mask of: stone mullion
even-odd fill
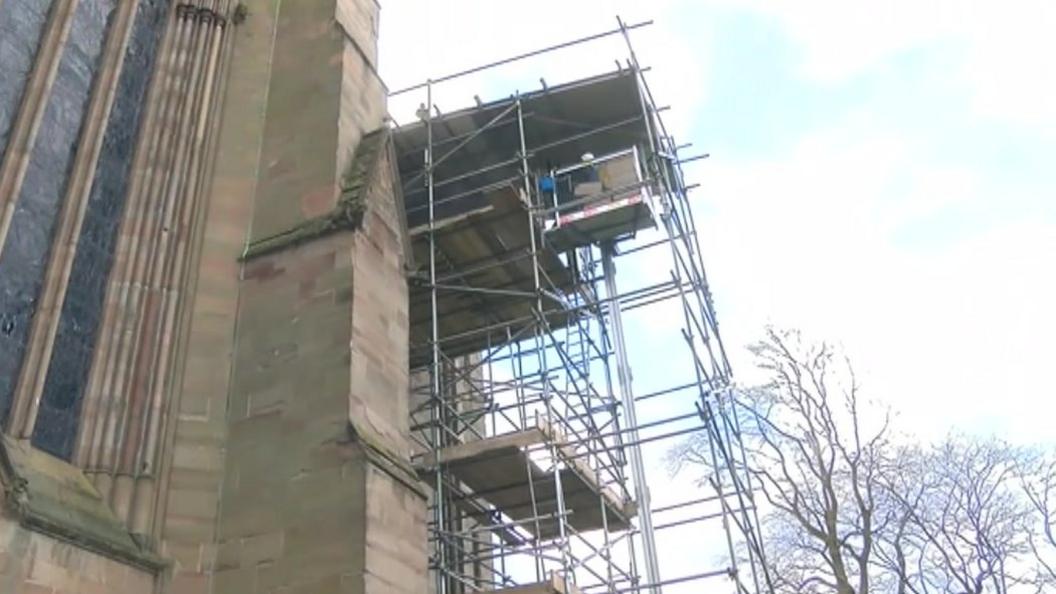
[[[178,42],[178,22],[170,16],[159,54],[157,71],[147,102],[147,109],[140,137],[146,148],[137,152],[123,221],[119,232],[121,236],[115,249],[115,261],[109,282],[100,332],[94,355],[85,402],[87,413],[83,420],[77,456],[78,464],[89,471],[101,468],[103,447],[110,413],[117,405],[114,401],[115,392],[106,389],[117,365],[125,329],[129,321],[128,308],[133,281],[135,264],[141,256],[145,225],[151,205],[143,188],[149,188],[152,177],[156,172],[155,163],[162,148],[160,131],[165,129],[164,117],[175,93],[173,87],[178,79],[174,48]]]
[[[164,375],[164,355],[168,346],[165,323],[177,286],[173,279],[173,272],[177,266],[178,251],[185,229],[184,221],[193,207],[194,197],[188,192],[190,175],[193,171],[196,131],[204,87],[203,62],[212,38],[206,31],[198,31],[188,93],[188,99],[184,106],[184,115],[180,120],[179,148],[166,203],[171,209],[166,216],[166,223],[151,278],[150,287],[156,298],[157,307],[153,309],[152,333],[144,335],[140,350],[140,362],[135,371],[134,393],[140,396],[138,413],[133,417],[122,448],[118,470],[122,473],[133,474],[138,472],[136,461],[142,443],[146,439],[157,380]],[[196,29],[202,29],[199,12],[190,17]]]
[[[186,137],[185,130],[194,101],[195,85],[194,70],[201,44],[201,30],[192,23],[188,22],[189,40],[185,47],[177,114],[170,124],[174,132],[171,137],[171,146],[157,194],[152,194],[150,199],[157,207],[155,223],[150,232],[149,256],[145,258],[137,272],[139,307],[134,310],[136,315],[116,390],[117,394],[126,396],[125,406],[117,420],[113,437],[107,441],[109,458],[106,463],[113,476],[108,495],[119,516],[127,513],[131,498],[132,480],[128,472],[128,451],[134,450],[140,419],[145,403],[151,353],[156,338],[161,296],[159,273],[165,266],[174,224]],[[184,19],[189,11],[183,11]]]
[[[185,93],[175,137],[175,154],[172,168],[162,198],[164,209],[163,225],[150,265],[146,295],[147,304],[135,350],[135,363],[132,368],[130,392],[132,406],[127,412],[126,429],[121,437],[117,462],[118,474],[129,475],[134,472],[134,460],[146,425],[144,417],[149,413],[148,403],[154,377],[157,373],[157,357],[163,332],[162,322],[169,291],[168,280],[173,263],[171,253],[181,231],[179,223],[188,201],[184,195],[189,151],[190,129],[194,128],[194,112],[197,106],[200,87],[201,55],[208,36],[202,34],[195,13],[187,17],[195,31]]]
[[[92,96],[86,111],[85,121],[63,204],[60,211],[58,228],[52,240],[52,249],[23,361],[20,378],[16,390],[11,429],[13,433],[27,439],[31,437],[51,358],[51,354],[88,201],[96,164],[106,127],[137,2],[133,0],[121,4],[109,29],[101,67],[95,81]]]
[[[178,350],[175,328],[178,315],[183,305],[186,284],[188,243],[195,230],[195,223],[202,208],[198,180],[210,104],[214,71],[223,32],[223,22],[211,8],[198,11],[198,26],[203,29],[202,36],[205,40],[200,56],[202,62],[196,68],[197,86],[190,119],[185,123],[188,137],[187,158],[179,176],[184,183],[176,194],[180,203],[179,222],[173,228],[174,235],[159,282],[162,307],[157,317],[162,321],[158,334],[151,342],[154,357],[144,368],[149,388],[144,391],[144,407],[136,442],[124,452],[130,456],[119,471],[132,475],[135,480],[131,510],[131,524],[135,532],[145,532],[148,528],[153,495],[157,442],[162,412],[170,393],[173,357]]]
[[[185,19],[179,18],[183,25],[181,42],[177,47],[177,63],[174,95],[162,128],[161,150],[147,194],[147,221],[142,232],[145,243],[138,251],[132,278],[130,279],[131,301],[128,314],[129,320],[122,337],[123,341],[112,382],[108,390],[123,399],[121,408],[112,412],[103,450],[105,467],[112,472],[116,472],[131,410],[131,399],[135,394],[134,378],[144,327],[151,319],[149,309],[153,303],[153,288],[150,281],[157,263],[159,246],[168,224],[166,218],[169,207],[165,200],[173,180],[178,144],[178,130],[182,119],[188,91],[188,64],[196,37],[194,29]]]
[[[162,93],[159,101],[162,106],[155,115],[149,115],[146,133],[150,143],[139,172],[134,178],[129,200],[128,211],[122,230],[122,238],[117,248],[118,262],[112,275],[104,318],[104,336],[97,348],[90,379],[89,398],[98,404],[98,414],[82,438],[82,443],[87,450],[85,467],[105,473],[109,469],[104,461],[108,435],[113,431],[114,417],[121,408],[123,395],[113,389],[112,380],[119,367],[131,319],[130,292],[135,289],[135,267],[143,256],[143,238],[147,235],[144,228],[150,221],[151,202],[144,188],[150,188],[150,176],[156,172],[151,162],[160,159],[159,154],[163,149],[163,138],[159,139],[158,128],[164,129],[164,122],[157,122],[165,117],[165,107],[171,93]],[[169,61],[163,58],[160,63],[161,81],[175,81],[177,74],[167,67]]]
[[[177,319],[184,306],[182,297],[186,294],[189,258],[192,250],[191,238],[196,237],[204,208],[202,203],[201,172],[204,168],[202,154],[206,152],[211,115],[215,107],[214,96],[216,85],[215,74],[220,57],[226,22],[216,11],[204,19],[212,38],[209,43],[206,66],[203,70],[203,83],[195,125],[195,133],[191,161],[186,176],[188,184],[184,199],[187,204],[182,222],[174,260],[174,270],[171,277],[164,329],[161,343],[163,351],[159,359],[154,378],[153,399],[146,439],[137,452],[136,470],[145,469],[148,474],[153,474],[157,456],[157,444],[162,421],[162,412],[166,407],[167,397],[171,390],[171,370],[175,356],[178,352],[176,330]]]
[[[47,98],[54,80],[78,0],[55,0],[31,72],[22,97],[20,109],[8,140],[8,146],[3,160],[0,164],[0,251],[3,250],[23,177],[29,162],[36,134],[47,104]],[[8,426],[18,429],[16,425],[12,424]]]
[[[207,118],[203,120],[204,132],[204,158],[196,176],[195,189],[204,199],[197,211],[190,232],[190,246],[183,288],[186,297],[178,309],[176,334],[179,348],[174,349],[172,356],[173,362],[167,388],[168,397],[160,411],[159,427],[144,460],[154,469],[151,487],[150,524],[143,533],[158,539],[165,516],[170,480],[170,470],[177,423],[172,421],[179,404],[178,394],[182,393],[187,351],[185,344],[191,330],[193,299],[197,289],[197,273],[201,260],[209,202],[205,201],[213,175],[218,144],[222,110],[227,84],[227,75],[233,48],[234,33],[230,19],[233,6],[232,0],[219,0],[215,9],[223,20],[220,26],[217,55],[212,65]]]
[[[118,313],[120,321],[114,331],[116,342],[113,354],[108,362],[99,386],[101,396],[107,401],[99,434],[94,445],[93,467],[100,471],[96,477],[96,484],[104,493],[109,494],[113,473],[116,469],[117,444],[121,433],[129,396],[128,377],[132,371],[139,326],[142,319],[143,296],[147,289],[147,276],[163,224],[161,215],[160,200],[171,173],[171,154],[175,146],[172,132],[178,119],[185,90],[185,62],[189,54],[188,45],[193,42],[192,30],[179,18],[180,24],[172,50],[172,77],[166,104],[159,115],[156,152],[146,161],[147,175],[138,193],[142,194],[142,217],[132,238],[133,244],[128,254],[128,274],[124,281]]]

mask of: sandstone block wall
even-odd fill
[[[235,368],[229,404],[229,430],[214,592],[307,592],[420,592],[425,583],[426,551],[424,494],[406,464],[409,457],[407,409],[407,303],[401,234],[387,154],[377,163],[377,176],[366,193],[366,209],[360,230],[338,233],[249,260],[244,266],[235,349]]]
[[[426,584],[425,494],[408,464],[407,291],[404,267],[404,231],[387,134],[371,134],[369,158],[362,158],[367,134],[383,126],[384,90],[374,70],[377,5],[368,0],[303,0],[275,4],[266,95],[263,100],[247,257],[241,268],[227,399],[226,433],[211,592],[230,594],[418,593]]]
[[[154,587],[154,576],[148,572],[136,569],[76,546],[24,528],[11,518],[0,514],[0,592],[7,594],[151,594]]]
[[[217,131],[218,141],[215,161],[210,164],[211,178],[206,188],[206,210],[197,268],[192,274],[194,286],[187,307],[186,351],[176,393],[175,422],[167,441],[157,522],[160,534],[159,553],[172,564],[160,591],[173,594],[210,594],[217,557],[217,529],[228,432],[227,419],[241,265],[238,259],[247,242],[259,169],[278,3],[273,1],[247,0],[248,17],[235,28],[229,62],[221,88],[226,95]]]
[[[424,571],[424,511],[417,495],[385,496],[400,511],[373,510],[368,522],[366,492],[395,479],[372,469],[347,429],[352,418],[393,451],[406,450],[406,359],[406,297],[398,223],[391,179],[378,177],[375,205],[366,215],[361,232],[336,235],[242,264],[237,260],[249,243],[282,233],[335,207],[342,175],[363,135],[383,124],[384,90],[375,70],[378,5],[372,0],[247,0],[247,19],[237,27],[230,63],[193,304],[189,311],[188,344],[163,513],[162,554],[174,562],[163,591],[180,593],[296,591],[363,591],[367,538],[378,541],[372,559],[398,550],[398,575],[384,570],[369,579],[394,584]],[[391,540],[388,533],[415,535]]]

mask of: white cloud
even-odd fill
[[[630,0],[565,2],[550,0],[517,5],[478,0],[450,0],[441,4],[419,0],[407,0],[383,4],[380,58],[381,72],[393,90],[527,52],[617,28],[617,14],[629,25],[652,20],[654,24],[630,32],[641,65],[651,69],[647,76],[659,103],[673,106],[664,116],[675,135],[686,136],[705,94],[708,78],[706,59],[691,49],[691,41],[675,31],[679,19],[675,3],[647,4]],[[623,36],[617,35],[461,78],[436,87],[436,103],[444,112],[472,105],[475,94],[484,101],[539,88],[542,77],[551,85],[614,70],[617,60],[624,63],[629,56]],[[398,121],[407,121],[424,98],[424,92],[394,100],[390,106]]]
[[[980,17],[972,33],[969,54],[962,73],[972,85],[974,107],[981,115],[1001,119],[1006,118],[1025,125],[1045,126],[1050,134],[1056,134],[1056,62],[1051,57],[1056,54],[1056,5],[1050,2],[1038,3],[993,3],[995,9]]]
[[[717,159],[703,178],[707,180],[702,199],[714,207],[701,226],[711,231],[705,245],[728,342],[743,345],[766,322],[802,327],[814,336],[842,341],[857,360],[870,393],[902,410],[906,428],[923,435],[941,434],[953,426],[976,430],[1014,431],[1018,437],[1046,438],[1037,417],[1021,413],[1044,405],[1034,404],[1046,388],[1047,361],[1055,351],[1047,339],[1056,331],[1056,314],[1044,304],[1056,297],[1056,279],[1045,272],[1056,249],[1056,221],[1018,219],[966,237],[954,237],[927,248],[898,246],[891,232],[901,226],[963,202],[986,201],[974,171],[933,167],[917,161],[908,138],[835,124],[835,131],[821,131],[806,139],[794,150],[771,160],[729,164]],[[908,178],[908,189],[891,184],[897,175]],[[743,352],[736,351],[742,372],[747,365]]]
[[[1030,125],[1056,126],[1056,62],[1050,58],[1056,54],[1056,5],[1046,0],[1015,0],[1003,3],[980,0],[895,0],[879,2],[828,0],[805,0],[794,2],[776,2],[769,0],[720,0],[720,4],[750,11],[773,20],[798,48],[800,75],[821,84],[839,84],[872,68],[885,67],[891,59],[915,50],[947,48],[958,56],[949,75],[957,77],[967,90],[971,104],[979,115]]]
[[[729,4],[765,15],[775,20],[778,26],[803,51],[800,66],[804,75],[818,82],[839,82],[881,62],[902,51],[934,41],[958,29],[965,3],[949,0],[866,2],[851,2],[835,0],[809,0],[798,2],[773,2],[765,0],[731,0]]]

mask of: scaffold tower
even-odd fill
[[[430,562],[436,594],[494,591],[529,594],[701,591],[698,582],[725,579],[732,586],[708,591],[771,592],[747,464],[736,418],[729,409],[732,380],[704,270],[697,226],[682,165],[690,160],[666,129],[630,40],[633,31],[651,24],[618,22],[618,28],[393,91],[390,97],[416,97],[417,121],[392,124],[410,246],[411,420],[417,471],[431,485]],[[623,37],[627,49],[614,71],[509,97],[442,114],[433,100],[437,87],[471,74],[602,39]],[[685,501],[653,506],[644,447],[686,437],[691,432],[706,432],[712,460],[707,492],[697,491]],[[652,309],[686,364],[659,374],[668,384],[635,391],[633,334],[624,317]],[[702,554],[697,571],[673,575],[662,566],[657,544],[671,528],[710,523],[719,528],[698,533],[722,546],[724,562]]]

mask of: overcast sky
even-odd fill
[[[381,70],[391,88],[613,27],[617,13],[630,22],[653,18],[656,24],[633,35],[659,103],[672,106],[665,116],[680,139],[713,156],[689,170],[690,181],[702,184],[693,197],[724,338],[739,377],[751,379],[751,360],[743,346],[759,337],[766,323],[800,328],[812,336],[842,343],[853,358],[869,394],[901,410],[901,428],[929,439],[953,429],[997,433],[1018,440],[1052,440],[1056,269],[1056,2],[834,1],[534,2],[385,0],[382,13]],[[540,75],[552,83],[610,70],[625,53],[618,42],[540,59],[461,82],[437,99],[445,111],[471,104],[474,93],[486,100],[537,87]]]

